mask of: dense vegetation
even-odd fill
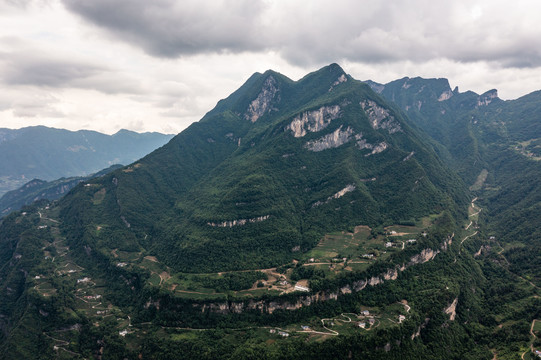
[[[89,243],[110,251],[116,248],[133,251],[143,248],[173,268],[185,272],[204,272],[266,268],[289,262],[297,252],[312,248],[325,232],[351,227],[361,223],[373,226],[409,221],[448,209],[457,217],[463,217],[468,198],[461,180],[440,161],[430,145],[425,145],[419,132],[411,128],[403,118],[363,83],[350,79],[329,92],[329,86],[344,74],[340,67],[332,65],[294,82],[274,72],[254,75],[235,93],[221,102],[198,123],[192,125],[165,146],[129,167],[95,181],[92,186],[66,196],[63,207],[63,217],[73,249]],[[294,137],[288,129],[294,118],[311,111],[340,105],[340,115],[320,131],[308,132],[304,137]],[[377,102],[401,130],[395,132],[382,128],[375,128],[360,104],[369,100]],[[350,142],[318,152],[308,150],[305,144],[341,130],[351,129]],[[267,85],[278,94],[266,100],[270,108],[253,123],[245,118],[250,104],[266,91]],[[372,154],[355,143],[353,132],[372,144],[385,143],[387,147],[384,152]],[[92,199],[101,191],[106,196],[99,204]],[[108,229],[97,236],[93,230],[97,225]],[[349,185],[355,190],[334,196]],[[227,225],[236,220],[249,222],[243,225]]]
[[[541,138],[541,93],[537,91],[512,101],[503,101],[495,97],[495,90],[480,95],[471,92],[461,93],[450,89],[446,79],[437,79],[405,78],[383,85],[382,95],[393,100],[407,113],[409,118],[441,144],[450,165],[458,172],[488,209],[482,216],[491,233],[505,248],[511,270],[541,285],[541,264],[538,256],[531,255],[540,253],[541,247],[540,221],[541,199],[541,164],[536,157],[539,151],[538,143]],[[450,96],[446,101],[438,101],[443,93]],[[485,179],[474,185],[483,172]]]
[[[403,79],[384,85],[371,83],[381,96],[345,74],[337,65],[331,65],[294,82],[274,72],[255,74],[241,88],[168,144],[129,166],[77,186],[56,204],[37,203],[5,217],[0,226],[0,352],[6,359],[37,358],[254,359],[324,358],[385,359],[514,359],[530,356],[529,347],[541,345],[529,332],[541,317],[540,282],[540,164],[537,160],[539,99],[536,93],[512,102],[502,102],[491,92],[481,95],[451,91],[446,80]],[[295,118],[312,111],[339,105],[341,114],[320,129],[295,137],[289,127]],[[319,151],[311,151],[307,144],[350,128],[350,141]],[[305,263],[331,231],[336,233],[329,263]],[[308,285],[305,289],[277,292],[268,276]],[[387,112],[385,127],[376,126],[366,106],[369,100]],[[374,259],[365,259],[357,225],[365,225],[366,242],[377,243]],[[420,229],[405,238],[389,231],[397,226]],[[358,144],[387,144],[379,153]],[[370,310],[374,325],[362,313]]]

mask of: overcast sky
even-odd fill
[[[359,80],[369,79],[382,83],[406,76],[445,77],[462,91],[471,90],[481,93],[496,87],[502,99],[513,99],[541,88],[541,0],[488,1],[464,0],[401,0],[385,1],[363,0],[119,0],[0,0],[0,127],[17,128],[38,124],[73,130],[87,128],[112,134],[122,128],[140,131],[179,132],[200,118],[220,100],[238,88],[252,73],[273,69],[295,80],[334,61]]]

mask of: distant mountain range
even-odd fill
[[[121,130],[112,136],[93,131],[81,130],[77,132],[40,126],[35,126],[15,130],[9,129],[0,129],[0,197],[8,191],[16,189],[33,179],[39,179],[47,181],[53,180],[63,177],[82,176],[97,172],[114,164],[129,164],[168,142],[174,136],[157,133],[138,133],[126,130]]]

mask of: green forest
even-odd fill
[[[484,95],[452,91],[445,79],[404,78],[384,85],[379,94],[333,63],[295,82],[274,71],[253,75],[244,85],[167,144],[130,165],[79,183],[66,196],[54,201],[43,199],[1,219],[0,229],[0,357],[7,359],[305,359],[341,358],[364,359],[534,359],[533,351],[541,348],[540,252],[541,164],[536,158],[541,131],[539,93],[512,101],[479,101]],[[440,93],[452,94],[441,102]]]

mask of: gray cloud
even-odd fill
[[[85,1],[77,0],[64,0],[65,7],[87,20],[107,30],[116,37],[143,48],[147,53],[160,57],[175,57],[185,54],[194,54],[203,52],[259,50],[265,47],[264,42],[259,42],[258,24],[263,5],[259,1],[246,0],[205,2],[200,0],[187,0],[180,2],[173,0],[120,0],[116,1],[102,0]]]
[[[38,58],[27,55],[15,56],[11,53],[9,62],[6,65],[7,68],[3,71],[3,80],[8,85],[32,85],[43,86],[60,87],[68,85],[78,79],[86,79],[99,73],[102,69],[92,65],[66,61],[43,58]]]
[[[211,52],[257,52],[265,49],[279,52],[292,64],[303,66],[320,64],[343,60],[370,63],[404,61],[420,62],[441,58],[462,62],[493,61],[504,67],[536,67],[541,65],[541,47],[533,46],[541,36],[536,18],[541,8],[535,0],[517,0],[512,6],[500,0],[472,2],[468,0],[437,2],[426,0],[402,0],[381,2],[350,0],[295,2],[262,2],[249,0],[221,1],[188,0],[180,2],[172,0],[119,0],[112,2],[108,0],[63,0],[66,8],[107,31],[114,37],[141,48],[152,56],[173,57]]]
[[[41,117],[60,118],[65,117],[65,114],[57,108],[60,100],[45,91],[37,92],[30,92],[25,89],[20,89],[0,95],[0,111],[11,110],[14,117],[18,118],[23,117]]]
[[[110,94],[119,93],[141,93],[140,85],[137,81],[104,66],[91,64],[87,61],[70,60],[58,58],[36,51],[16,51],[7,53],[0,53],[0,79],[4,84],[12,86],[31,86],[61,88],[71,88],[91,89]]]

